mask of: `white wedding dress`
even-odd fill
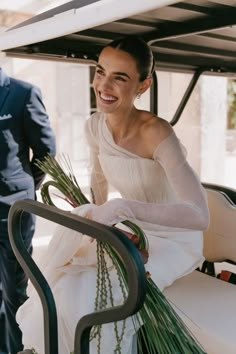
[[[96,242],[91,242],[90,238],[59,226],[53,236],[43,262],[40,266],[52,289],[56,303],[58,315],[59,347],[59,354],[69,354],[73,349],[74,335],[77,322],[85,314],[94,311],[94,301],[96,289]],[[166,206],[178,202],[178,191],[174,190],[170,180],[158,159],[150,159],[142,158],[116,145],[108,128],[103,113],[97,113],[90,118],[87,124],[87,133],[92,152],[98,157],[96,168],[96,180],[100,188],[101,195],[96,197],[101,201],[103,197],[103,185],[104,175],[111,185],[121,194],[122,198]],[[157,223],[141,221],[133,216],[131,220],[138,224],[146,232],[149,242],[149,260],[145,268],[151,273],[151,277],[161,290],[170,285],[178,278],[191,272],[203,262],[202,247],[202,231],[184,227],[165,226]],[[17,313],[17,319],[23,334],[23,341],[25,348],[35,348],[39,354],[44,354],[42,308],[37,295],[31,284],[28,289],[29,298]],[[113,354],[115,346],[114,324],[108,324],[103,327],[102,353]],[[134,354],[134,332],[132,320],[128,319],[126,325],[126,330],[122,345],[122,354]],[[123,302],[120,290],[116,279],[115,272],[111,271],[116,304]],[[90,344],[90,354],[97,353],[95,339]],[[173,140],[174,135],[163,142],[168,150],[169,140]],[[81,215],[80,208],[72,211]],[[189,187],[185,184],[184,189]],[[176,139],[175,144],[179,144]],[[191,200],[186,202],[191,204]]]

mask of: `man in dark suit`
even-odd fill
[[[16,259],[13,252],[9,241],[7,221],[10,207],[16,200],[29,199],[35,199],[35,192],[43,181],[44,173],[34,164],[36,159],[42,159],[48,154],[55,156],[55,137],[50,124],[44,105],[42,101],[40,89],[28,83],[8,77],[0,67],[0,354],[10,353],[14,354],[23,349],[22,342],[22,334],[16,321],[15,317],[17,310],[26,299],[26,293],[27,279],[25,274]],[[23,239],[28,250],[32,253],[32,239],[35,227],[35,216],[25,212],[23,215],[21,227]]]

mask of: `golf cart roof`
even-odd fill
[[[112,40],[123,35],[132,34],[138,35],[145,39],[152,47],[158,68],[171,71],[192,72],[198,70],[219,74],[230,75],[236,73],[236,0],[211,1],[201,0],[173,1],[157,0],[74,0],[36,16],[12,28],[0,35],[0,50],[4,50],[10,55],[51,60],[87,62],[94,61],[102,48]]]

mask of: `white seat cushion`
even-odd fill
[[[210,213],[210,224],[207,230],[204,231],[204,255],[207,260],[215,262],[219,261],[223,261],[229,259],[236,262],[236,239],[235,235],[236,221],[236,206],[231,203],[223,194],[218,191],[212,190],[207,190],[208,202],[209,209]]]
[[[236,354],[236,285],[225,282],[196,271],[178,280],[172,285],[164,290],[164,294],[171,303],[177,312],[187,325],[195,336],[203,346],[207,354]]]

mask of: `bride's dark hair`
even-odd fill
[[[110,47],[124,51],[134,58],[135,62],[136,60],[137,69],[140,75],[140,82],[151,76],[154,70],[155,66],[155,61],[153,57],[153,54],[151,49],[145,41],[139,37],[131,35],[127,36],[114,40],[105,47]]]

